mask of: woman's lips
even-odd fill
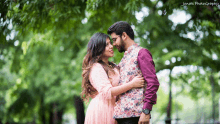
[[[113,54],[115,52],[112,50],[109,51]]]

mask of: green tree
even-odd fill
[[[183,66],[194,65],[204,68],[208,74],[213,73],[214,84],[216,84],[218,77],[214,76],[219,72],[220,65],[219,56],[220,51],[219,20],[219,6],[205,5],[183,6],[183,2],[198,2],[196,1],[183,1],[175,0],[171,1],[163,0],[154,1],[132,0],[119,1],[117,0],[107,0],[103,1],[97,0],[80,0],[76,1],[66,0],[61,1],[53,0],[46,1],[44,0],[35,1],[23,0],[10,0],[2,0],[0,3],[0,62],[1,74],[6,75],[0,77],[1,82],[1,107],[6,116],[1,117],[5,122],[11,120],[18,122],[43,122],[47,123],[59,120],[50,120],[54,116],[54,112],[66,113],[73,105],[74,95],[79,95],[81,88],[81,66],[83,58],[86,52],[86,45],[92,35],[96,32],[106,32],[109,26],[115,22],[121,20],[127,21],[133,25],[136,37],[135,41],[150,50],[153,56],[155,63],[157,72],[166,69],[171,70],[178,66]],[[178,10],[190,15],[190,19],[181,24],[176,24],[170,20],[170,16]],[[172,80],[172,84],[179,82],[184,85],[187,84],[192,90],[196,86],[183,82],[189,82],[189,77],[199,75],[199,73],[188,73],[189,76],[181,78],[183,81]],[[110,60],[118,63],[123,55],[116,52],[115,57]],[[195,85],[207,86],[208,83],[211,88],[210,80],[205,80]],[[136,18],[136,14],[142,12],[143,16],[141,20]],[[192,92],[186,92],[194,98],[201,97],[193,94]],[[193,38],[186,37],[188,33],[192,34]],[[198,90],[197,94],[201,94],[207,90],[203,91]],[[215,93],[219,93],[219,88],[215,88]],[[172,100],[170,94],[169,103]],[[201,74],[199,79],[203,79]]]

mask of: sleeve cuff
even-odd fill
[[[146,102],[145,102],[143,106],[143,109],[147,109],[152,110],[153,105]]]
[[[112,85],[108,84],[102,91],[102,92],[99,93],[103,95],[101,96],[105,99],[112,99],[111,91]]]

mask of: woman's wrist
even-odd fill
[[[132,79],[129,83],[130,83],[130,88],[134,88],[134,83]]]

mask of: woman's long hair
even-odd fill
[[[89,77],[91,69],[94,63],[100,63],[103,67],[107,74],[107,76],[109,71],[113,71],[114,74],[114,72],[113,68],[115,67],[115,64],[111,62],[108,64],[112,66],[110,67],[101,60],[102,53],[104,52],[106,45],[106,40],[107,38],[111,39],[110,38],[107,34],[101,33],[95,33],[91,38],[87,46],[87,53],[84,58],[82,66],[82,91],[81,96],[84,100],[88,100],[88,98],[97,93],[97,91],[91,84],[89,80]]]

